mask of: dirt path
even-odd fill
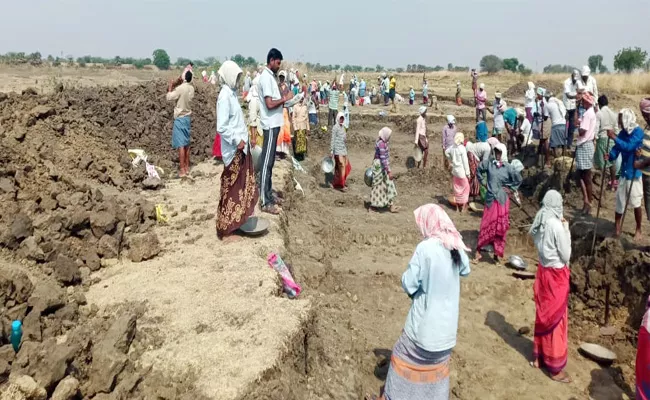
[[[308,300],[292,301],[280,296],[277,276],[266,264],[266,255],[272,251],[284,251],[278,218],[273,219],[269,235],[225,245],[215,239],[215,214],[219,190],[219,178],[222,167],[204,163],[193,168],[193,173],[199,175],[193,184],[178,180],[169,182],[166,188],[149,196],[152,203],[163,204],[169,219],[168,225],[156,228],[165,253],[152,260],[136,264],[126,261],[102,272],[100,284],[92,286],[88,294],[89,301],[103,307],[124,302],[146,302],[147,311],[139,328],[153,333],[157,338],[144,355],[142,362],[169,376],[187,375],[208,398],[231,399],[245,392],[247,386],[259,378],[263,372],[273,367],[283,353],[290,338],[299,335],[309,308]],[[288,166],[280,164],[275,179],[282,184]]]
[[[401,331],[410,303],[400,284],[400,278],[420,237],[415,225],[412,210],[427,202],[444,202],[448,185],[437,171],[405,171],[404,160],[410,154],[412,136],[394,128],[391,149],[393,171],[397,177],[398,202],[403,211],[399,214],[370,214],[362,207],[370,192],[363,182],[363,172],[372,159],[374,138],[382,124],[364,119],[363,126],[352,126],[348,138],[348,148],[353,169],[349,182],[350,191],[345,194],[326,188],[317,163],[326,154],[327,140],[313,140],[310,158],[303,163],[309,174],[295,173],[307,195],[294,194],[289,210],[287,246],[298,278],[305,286],[305,296],[313,299],[315,319],[302,353],[244,398],[293,399],[359,399],[366,392],[378,392],[387,369],[384,362]],[[568,371],[575,381],[569,385],[552,382],[542,371],[531,368],[528,363],[532,348],[532,335],[518,335],[519,327],[534,327],[534,312],[532,282],[515,279],[507,268],[488,263],[472,264],[472,274],[462,281],[458,342],[452,357],[452,399],[523,399],[618,399],[627,398],[608,372],[578,354],[579,339],[571,336]],[[459,215],[447,209],[470,247],[475,247],[480,215]],[[534,251],[526,237],[512,228],[506,253],[523,254],[534,265]],[[436,167],[440,162],[437,147],[432,145],[431,161]],[[306,365],[298,362],[303,356],[307,361]]]

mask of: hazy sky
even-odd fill
[[[27,2],[0,0],[4,17],[0,29],[0,54],[10,51],[39,52],[46,55],[150,57],[154,48],[165,48],[173,60],[180,56],[194,59],[215,56],[222,59],[237,53],[263,60],[270,46],[279,48],[286,59],[335,64],[396,67],[414,63],[434,66],[447,64],[476,66],[483,55],[492,53],[504,58],[515,56],[532,69],[540,70],[547,64],[583,65],[590,54],[603,54],[606,65],[612,68],[614,54],[622,47],[639,46],[650,52],[650,0],[598,0],[586,1],[564,0],[368,0],[290,1],[282,2],[263,0],[31,0]]]

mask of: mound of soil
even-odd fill
[[[510,98],[514,99],[523,98],[525,93],[528,88],[527,82],[519,82],[511,87],[502,94],[506,98]],[[552,91],[556,96],[560,96],[563,92],[563,86],[562,82],[548,81],[537,81],[535,83],[536,87],[540,87],[544,88],[548,91]]]

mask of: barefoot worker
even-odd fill
[[[536,312],[534,335],[533,360],[530,365],[538,369],[542,365],[550,374],[552,379],[560,382],[569,383],[570,379],[564,370],[566,366],[568,357],[568,308],[570,273],[568,265],[571,254],[571,237],[568,224],[563,215],[563,199],[559,192],[550,189],[545,195],[542,202],[542,207],[536,215],[529,232],[533,239],[538,252],[539,261],[534,286],[534,297]]]
[[[471,175],[471,171],[469,165],[467,151],[464,145],[464,134],[458,131],[454,138],[454,145],[446,150],[446,155],[450,162],[451,168],[453,193],[457,211],[462,212],[466,210],[469,201],[470,189],[469,179]]]
[[[228,60],[223,63],[218,72],[222,85],[217,102],[217,129],[221,138],[221,145],[224,169],[221,175],[221,184],[216,226],[217,235],[221,240],[232,234],[243,225],[253,213],[259,197],[258,189],[256,185],[254,168],[249,145],[249,136],[242,111],[237,96],[236,91],[243,71],[235,62]]]
[[[576,169],[578,172],[578,184],[582,189],[582,196],[584,204],[582,210],[583,214],[589,214],[591,211],[591,199],[593,195],[591,176],[591,169],[594,165],[594,155],[595,153],[594,140],[596,136],[596,113],[594,110],[594,97],[590,92],[585,92],[582,96],[581,102],[586,110],[581,120],[576,149]]]
[[[176,105],[174,108],[174,120],[172,132],[172,148],[179,150],[179,177],[183,177],[189,174],[190,170],[190,148],[191,126],[191,114],[190,103],[194,96],[195,90],[191,84],[192,78],[192,72],[189,70],[184,73],[184,82],[174,88],[174,82],[169,83],[166,99],[170,101],[176,100]]]
[[[616,192],[616,203],[615,216],[616,236],[619,237],[622,232],[622,217],[627,207],[634,209],[636,223],[635,240],[641,240],[642,209],[641,205],[643,198],[643,187],[641,179],[641,170],[635,168],[634,164],[637,150],[643,146],[644,131],[637,125],[635,113],[631,109],[625,108],[620,111],[619,116],[619,125],[622,129],[617,136],[612,130],[607,134],[615,143],[613,148],[608,155],[608,160],[615,160],[620,153],[622,159],[621,170],[621,175],[618,188]]]
[[[494,258],[497,262],[504,257],[507,233],[510,225],[509,218],[510,199],[506,190],[517,190],[522,180],[521,175],[509,164],[502,160],[507,157],[507,151],[504,144],[500,143],[494,147],[493,156],[488,160],[481,163],[478,168],[478,178],[482,185],[486,183],[483,174],[487,173],[487,189],[485,207],[480,225],[475,262],[481,261],[481,250],[488,245],[492,245],[494,250]]]
[[[420,106],[419,111],[419,116],[416,122],[415,145],[419,147],[423,154],[422,161],[417,164],[418,169],[422,163],[422,168],[426,168],[426,166],[428,155],[428,139],[426,133],[426,118],[427,106]]]
[[[394,201],[397,195],[395,184],[392,175],[390,167],[389,142],[392,132],[391,128],[385,127],[379,131],[377,140],[375,144],[375,154],[372,166],[373,176],[370,200],[370,210],[374,211],[388,207],[391,212],[396,213],[399,208],[394,205]]]
[[[331,143],[330,147],[331,155],[334,158],[335,164],[334,178],[332,184],[333,187],[343,192],[347,191],[347,187],[346,182],[351,170],[351,166],[349,162],[346,143],[347,135],[344,125],[345,121],[345,117],[343,113],[339,112],[336,118],[336,122],[332,129],[331,136]]]
[[[260,194],[262,211],[277,215],[281,210],[275,205],[278,200],[273,194],[272,187],[272,174],[275,161],[276,147],[280,129],[284,122],[283,117],[283,104],[291,99],[292,95],[281,96],[275,76],[279,69],[283,58],[282,53],[273,47],[267,55],[267,66],[261,73],[257,91],[260,98],[260,122],[263,132],[262,165],[260,175]]]
[[[465,277],[470,273],[469,259],[466,252],[470,250],[463,242],[462,237],[447,214],[439,205],[427,204],[414,211],[416,223],[424,239],[418,244],[406,270],[402,276],[402,286],[407,295],[413,300],[401,335],[393,348],[389,370],[386,379],[384,398],[392,400],[449,400],[450,390],[450,361],[452,350],[456,345],[459,314],[460,276]]]

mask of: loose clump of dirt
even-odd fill
[[[175,387],[169,377],[156,377],[136,362],[152,338],[136,329],[137,321],[144,313],[144,308],[127,307],[99,315],[96,306],[87,304],[84,293],[89,286],[99,281],[90,274],[116,263],[121,256],[137,262],[155,257],[162,251],[158,237],[151,229],[156,222],[155,206],[132,189],[147,188],[145,165],[133,166],[126,149],[142,147],[149,155],[149,161],[171,173],[174,155],[170,145],[173,105],[165,99],[166,85],[161,81],[136,86],[57,91],[49,96],[27,90],[20,94],[0,94],[0,246],[3,256],[22,261],[22,266],[2,267],[0,273],[0,390],[10,398],[42,398],[56,394],[61,399],[81,397],[101,399],[112,393],[114,398],[177,398],[192,389],[188,382]],[[214,97],[206,87],[197,90],[193,110],[193,155],[203,158],[210,154],[214,116]],[[16,355],[9,343],[12,320],[23,320],[23,344]]]

